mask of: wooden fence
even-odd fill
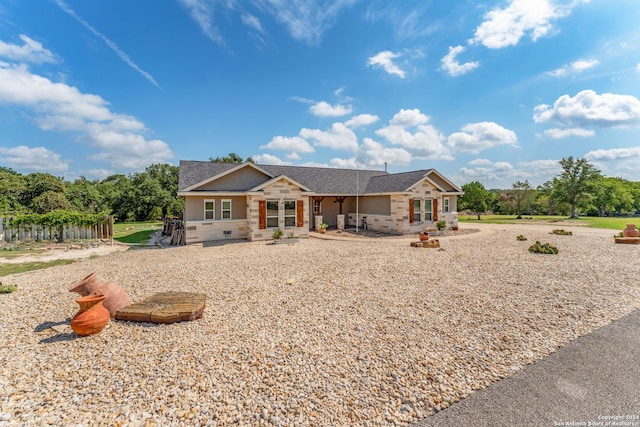
[[[0,217],[0,241],[13,242],[29,240],[36,241],[59,240],[104,239],[112,239],[113,235],[113,226],[114,220],[113,216],[109,216],[104,220],[100,221],[95,225],[80,226],[71,224],[67,224],[60,226],[47,226],[36,224],[27,225],[23,224],[19,225],[11,225],[11,218],[6,218]]]

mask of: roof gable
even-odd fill
[[[249,191],[260,191],[269,186],[277,182],[282,181],[286,181],[290,184],[306,192],[311,192],[312,190],[301,184],[284,175],[280,175],[269,180],[262,183],[255,187],[250,189]]]
[[[246,163],[238,165],[234,164],[226,164],[211,162],[184,162],[180,161],[180,170],[179,191],[245,191],[273,177],[270,173],[263,170],[255,165],[250,163]],[[185,170],[183,180],[183,167]]]

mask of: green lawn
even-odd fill
[[[0,264],[0,277],[15,274],[36,270],[42,269],[59,265],[64,265],[71,264],[77,260],[59,259],[61,260],[57,260],[46,262],[33,262],[13,264]]]
[[[572,225],[623,231],[627,224],[631,223],[640,225],[640,218],[618,217],[581,217],[577,219],[571,219],[565,216],[523,216],[523,219],[518,219],[513,215],[481,215],[481,219],[479,222],[476,215],[466,216],[468,215],[459,215],[459,222],[472,224],[473,223],[512,224],[545,224],[561,226],[563,225],[568,226]]]
[[[114,240],[124,243],[131,244],[144,244],[156,230],[162,229],[164,223],[156,221],[157,222],[136,222],[118,223],[114,224]]]

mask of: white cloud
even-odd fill
[[[357,169],[358,165],[355,157],[352,157],[348,159],[336,158],[332,158],[330,161],[330,167],[344,169]],[[316,167],[324,167],[319,164],[315,164]],[[304,166],[314,166],[309,164],[308,164]]]
[[[441,59],[442,69],[447,72],[451,76],[456,76],[463,75],[474,70],[480,66],[480,62],[476,61],[468,62],[461,65],[456,59],[457,55],[464,52],[465,48],[462,46],[457,46],[455,47],[449,47],[449,52],[446,56]]]
[[[304,139],[300,137],[292,137],[276,136],[267,144],[259,147],[262,149],[281,150],[288,151],[295,153],[312,153],[316,150]]]
[[[599,60],[592,59],[590,60],[579,60],[572,63],[568,65],[565,65],[555,70],[545,73],[548,75],[555,77],[562,77],[566,76],[570,74],[574,74],[582,72],[599,64]]]
[[[517,136],[514,132],[499,125],[493,122],[479,122],[465,125],[461,128],[462,132],[458,132],[451,134],[448,138],[448,144],[456,151],[464,152],[479,153],[480,151],[500,145],[510,145],[515,146],[517,142]]]
[[[487,165],[491,165],[494,163],[490,160],[486,159],[475,159],[467,163],[470,165],[479,166]]]
[[[354,128],[363,127],[374,123],[378,121],[379,117],[375,115],[369,114],[362,114],[355,116],[348,120],[344,124],[349,127]]]
[[[349,150],[356,151],[358,148],[357,138],[356,134],[342,123],[334,123],[329,131],[323,131],[316,129],[310,129],[304,128],[299,132],[299,136],[308,140],[313,140],[315,146],[328,147],[337,150]]]
[[[410,153],[404,149],[400,148],[394,148],[386,147],[370,138],[364,138],[362,146],[359,148],[357,157],[358,163],[366,165],[368,167],[373,167],[384,166],[386,163],[390,165],[401,167],[408,166],[410,163],[412,158]]]
[[[534,186],[544,183],[560,173],[561,169],[558,160],[538,160],[527,162],[519,162],[515,168],[511,163],[501,161],[495,162],[485,159],[476,159],[468,163],[471,167],[464,167],[451,177],[456,182],[466,183],[473,181],[479,181],[483,183],[486,188],[508,188],[517,180],[527,180]]]
[[[419,158],[432,159],[452,160],[453,158],[447,148],[443,145],[444,137],[435,127],[427,124],[429,118],[417,109],[409,110],[403,109],[391,119],[388,126],[380,129],[375,132],[379,136],[383,137],[392,144],[399,145],[404,148],[414,156]],[[415,129],[408,130],[415,127]]]
[[[128,54],[121,50],[116,43],[115,43],[98,31],[86,21],[82,18],[62,0],[55,0],[59,7],[76,20],[88,30],[103,41],[106,45],[116,53],[120,59],[136,71],[156,87],[160,87],[151,74],[140,68],[128,55]]]
[[[636,67],[636,71],[640,72],[640,63],[638,63]]]
[[[283,160],[275,156],[268,154],[260,154],[256,155],[251,155],[252,159],[258,164],[275,165],[291,165],[292,163]]]
[[[576,128],[572,128],[564,129],[552,128],[544,131],[544,135],[549,137],[553,139],[560,139],[569,137],[573,136],[582,137],[590,137],[595,135],[595,131],[586,129]]]
[[[273,15],[275,19],[286,26],[290,34],[294,39],[303,41],[310,45],[318,45],[320,42],[324,33],[332,27],[337,16],[341,10],[357,2],[357,0],[298,0],[294,1],[276,0],[256,0],[256,4],[267,12]]]
[[[291,99],[298,102],[306,104],[313,104],[316,102],[311,99],[306,98],[297,96],[292,96]]]
[[[577,0],[565,5],[558,4],[553,0],[511,0],[506,8],[495,8],[484,15],[484,20],[476,29],[472,43],[482,43],[486,48],[497,49],[517,45],[522,38],[528,35],[534,41],[553,32],[553,21],[568,15],[573,7],[580,3],[584,3],[589,0]]]
[[[310,106],[310,112],[316,116],[327,117],[337,117],[347,115],[352,113],[352,107],[338,104],[339,105],[332,105],[324,101],[322,101]]]
[[[592,90],[585,90],[580,92],[574,97],[563,95],[556,100],[553,106],[544,104],[536,106],[534,110],[534,122],[539,123],[554,121],[570,127],[583,127],[594,125],[606,127],[625,126],[635,126],[640,125],[640,100],[634,96],[605,93],[600,95]]]
[[[635,147],[624,148],[606,149],[600,149],[589,152],[585,154],[585,158],[589,160],[595,160],[606,161],[619,160],[633,158],[640,158],[640,145]]]
[[[399,76],[401,78],[405,78],[406,74],[399,66],[395,64],[393,60],[402,56],[402,54],[398,53],[394,53],[390,51],[382,51],[368,59],[368,65],[375,67],[382,67],[386,72],[390,74]]]
[[[107,161],[114,167],[136,169],[143,168],[153,163],[164,161],[174,156],[167,144],[159,140],[147,140],[142,133],[146,130],[144,124],[133,117],[115,113],[109,110],[107,102],[99,96],[81,93],[77,88],[61,83],[55,83],[44,77],[31,73],[25,65],[0,67],[0,104],[11,104],[30,109],[34,114],[34,119],[41,129],[49,131],[68,131],[77,132],[99,150],[93,157]]]
[[[213,21],[214,15],[213,5],[216,3],[206,0],[178,0],[188,11],[190,13],[191,17],[198,25],[203,33],[210,39],[219,45],[224,46],[225,44],[225,40],[219,32]]]
[[[252,28],[260,33],[263,33],[263,29],[260,21],[257,17],[253,15],[248,13],[245,13],[241,15],[241,20],[243,24],[248,26]]]
[[[429,118],[426,114],[421,113],[419,109],[413,109],[409,110],[401,109],[390,121],[391,125],[403,127],[408,127],[415,126],[428,123]]]
[[[35,63],[35,64],[50,63],[56,62],[54,54],[42,46],[42,44],[32,39],[25,35],[19,35],[20,39],[25,43],[22,46],[6,43],[0,40],[0,57],[3,57],[13,61]]]
[[[44,147],[36,147],[32,148],[22,145],[14,147],[0,147],[0,163],[17,170],[24,171],[42,172],[45,171],[53,174],[62,173],[68,170],[70,162],[61,160],[61,155],[50,150]]]

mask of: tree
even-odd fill
[[[39,214],[43,214],[58,210],[69,210],[72,206],[62,193],[53,191],[47,191],[34,198],[30,205],[32,211]]]
[[[603,217],[612,212],[616,212],[621,213],[633,210],[633,204],[634,200],[630,183],[619,178],[603,177],[594,182],[593,203],[598,212],[598,216]]]
[[[53,192],[61,194],[64,194],[65,189],[63,180],[48,173],[31,173],[25,177],[26,187],[22,195],[22,204],[26,206],[30,205],[35,198],[47,192]]]
[[[506,198],[505,202],[513,211],[518,217],[518,219],[521,219],[522,215],[527,207],[529,207],[534,200],[535,192],[527,180],[523,181],[517,181],[512,184],[511,190],[505,194]]]
[[[222,163],[235,164],[241,164],[245,162],[254,163],[253,159],[251,157],[247,157],[247,159],[243,159],[242,157],[237,155],[237,154],[232,152],[227,155],[229,156],[223,157],[209,158],[210,162]]]
[[[571,218],[577,218],[576,209],[587,205],[591,198],[594,190],[595,181],[601,178],[600,171],[583,158],[579,159],[575,159],[572,156],[559,160],[563,170],[560,176],[553,179],[551,197],[559,201],[568,203],[571,207]]]
[[[150,178],[156,180],[159,184],[161,188],[169,193],[169,197],[163,199],[163,204],[161,207],[163,217],[168,215],[175,216],[181,215],[184,210],[184,200],[177,197],[179,174],[179,167],[167,163],[161,164],[160,163],[149,166],[146,171]]]
[[[466,209],[474,211],[477,215],[479,221],[481,218],[481,213],[485,212],[488,204],[492,201],[495,196],[490,191],[486,190],[482,183],[474,181],[461,186],[464,193],[459,200],[459,204],[462,209]]]
[[[98,181],[89,181],[83,176],[78,178],[72,183],[65,183],[66,193],[66,197],[69,201],[72,207],[79,212],[96,214],[101,211],[103,197],[98,188]]]
[[[24,176],[9,168],[4,167],[0,167],[0,215],[5,214],[13,214],[25,211],[27,208],[21,203],[24,199],[23,194],[26,190],[26,184]]]

